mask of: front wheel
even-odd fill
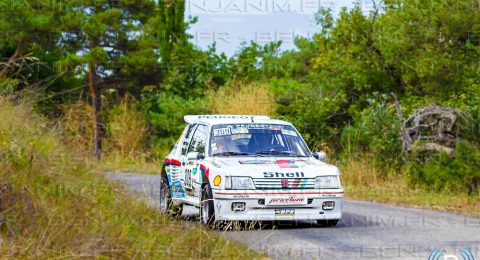
[[[200,218],[203,224],[207,226],[212,227],[215,221],[214,205],[212,192],[209,184],[207,184],[203,186],[201,196],[200,214]]]
[[[160,196],[159,200],[160,204],[160,211],[165,214],[168,214],[172,216],[176,217],[181,215],[183,210],[183,205],[177,205],[172,201],[171,192],[170,188],[166,179],[162,178],[160,185]]]
[[[322,225],[320,226],[331,227],[336,226],[339,221],[339,219],[331,219],[329,220],[317,220],[317,224]]]

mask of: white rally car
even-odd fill
[[[323,162],[325,154],[311,152],[298,132],[290,123],[263,116],[213,115],[184,116],[187,125],[176,145],[163,162],[160,201],[162,211],[180,215],[184,204],[198,206],[202,222],[207,225],[219,220],[245,221],[302,220],[315,220],[320,224],[333,227],[342,216],[342,200],[344,191],[340,181],[338,168]]]

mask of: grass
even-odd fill
[[[93,173],[80,156],[75,156],[62,142],[62,133],[53,130],[47,120],[36,115],[26,105],[15,105],[4,99],[0,99],[0,170],[0,255],[4,258],[110,258],[150,258],[159,259],[183,257],[188,258],[254,258],[259,256],[239,245],[227,241],[196,223],[179,221],[159,214],[145,204],[134,200],[123,191],[122,187],[108,182],[102,175]]]
[[[480,215],[480,195],[471,195],[459,193],[454,193],[446,191],[440,192],[430,191],[423,187],[415,187],[409,184],[407,177],[403,174],[399,174],[383,172],[375,167],[365,159],[350,159],[345,162],[338,163],[342,173],[342,182],[345,188],[345,192],[346,198],[371,201],[400,205],[419,207],[444,211],[456,212],[471,215]]]
[[[233,84],[220,88],[219,90],[207,92],[207,99],[208,107],[212,110],[212,114],[235,114],[258,115],[273,115],[275,111],[275,98],[271,90],[268,86],[257,83],[246,84],[238,83],[233,83]]]
[[[163,162],[161,158],[152,159],[147,156],[138,155],[138,156],[127,157],[123,157],[117,154],[109,154],[104,157],[99,161],[90,161],[89,164],[99,172],[118,172],[133,173],[150,174],[154,175],[156,174],[160,174],[162,165]]]

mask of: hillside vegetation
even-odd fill
[[[359,6],[336,13],[321,8],[314,18],[320,30],[309,38],[296,38],[296,49],[281,52],[281,41],[263,45],[253,42],[241,46],[233,57],[217,53],[214,45],[206,50],[199,49],[192,42],[186,30],[197,19],[191,18],[186,22],[184,0],[146,1],[82,1],[60,0],[46,4],[36,0],[17,1],[0,0],[0,31],[9,37],[0,37],[0,95],[13,95],[17,99],[28,97],[34,110],[63,127],[65,144],[73,143],[77,154],[85,158],[99,170],[143,171],[155,174],[163,157],[172,147],[184,127],[183,116],[187,114],[231,113],[266,114],[289,121],[296,126],[312,150],[325,150],[330,161],[341,166],[347,196],[365,199],[458,210],[473,214],[478,213],[478,199],[480,192],[480,18],[480,6],[478,0],[395,0],[373,1],[372,10],[363,10]],[[441,133],[449,136],[451,152],[406,150],[402,142],[405,119],[423,108],[433,105],[459,111],[458,127]],[[418,130],[416,147],[426,146],[426,133]],[[402,109],[403,119],[398,112],[398,106]]]
[[[85,164],[82,155],[79,159],[59,140],[65,140],[60,130],[43,117],[36,115],[28,106],[1,98],[0,104],[0,258],[40,259],[51,258],[88,258],[92,257],[119,258],[144,258],[161,259],[177,257],[188,258],[249,258],[257,256],[241,246],[229,243],[213,233],[208,232],[198,224],[170,219],[149,208],[142,202],[136,201],[126,194],[121,186],[108,183],[102,175],[93,173]]]

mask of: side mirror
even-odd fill
[[[205,157],[204,153],[195,152],[191,152],[187,154],[187,159],[190,161],[201,160],[205,158]]]
[[[318,152],[315,152],[312,154],[314,158],[315,158],[321,161],[325,162],[326,160],[326,153],[322,151]]]

